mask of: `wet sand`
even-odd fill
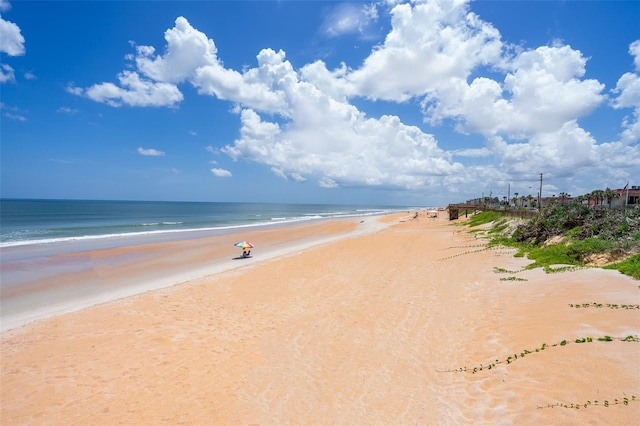
[[[1,329],[5,330],[34,321],[152,290],[169,286],[251,264],[298,252],[312,246],[326,243],[338,238],[362,235],[384,227],[384,223],[364,217],[354,217],[335,220],[264,227],[212,236],[202,236],[197,232],[179,236],[177,240],[158,242],[134,239],[126,240],[116,247],[111,243],[104,247],[81,243],[61,247],[48,245],[4,248],[0,265],[2,276],[2,316]],[[232,245],[238,240],[250,240],[256,245],[251,258],[241,258],[241,250]]]
[[[591,269],[552,274],[538,270],[498,273],[493,268],[518,271],[527,263],[507,249],[486,249],[468,230],[445,219],[398,215],[381,218],[388,226],[354,234],[360,224],[339,222],[339,230],[327,222],[316,229],[292,227],[281,230],[272,257],[255,257],[243,266],[56,316],[2,332],[1,424],[452,424],[636,424],[640,411],[640,343],[620,340],[640,333],[640,310],[619,307],[640,303],[639,282],[614,271]],[[136,271],[104,269],[100,273],[117,283]],[[181,265],[198,264],[198,255],[186,250],[175,251]],[[165,257],[149,256],[146,264],[153,269],[168,267],[156,263]],[[310,245],[323,228],[325,244]],[[288,240],[300,244],[294,252],[284,250]],[[581,409],[552,406],[559,403],[581,405]],[[597,341],[597,337],[612,336],[611,342]],[[591,304],[578,310],[569,304]],[[594,342],[574,343],[589,336]],[[522,280],[500,280],[512,276]]]

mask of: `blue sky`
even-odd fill
[[[412,205],[442,205],[484,195],[537,194],[539,174],[543,172],[543,196],[566,192],[575,196],[598,189],[640,185],[640,1],[388,1],[384,2],[274,1],[105,1],[0,1],[1,195],[7,198],[39,198],[336,203]]]

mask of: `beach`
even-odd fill
[[[0,422],[4,425],[31,424],[261,424],[423,424],[427,425],[492,424],[636,424],[640,411],[640,343],[623,338],[640,335],[640,282],[615,271],[590,268],[551,274],[538,269],[521,270],[529,261],[514,257],[514,250],[500,247],[490,249],[464,226],[464,218],[450,222],[446,214],[430,219],[424,211],[415,220],[412,212],[375,217],[327,220],[198,239],[101,250],[75,255],[93,259],[98,268],[73,273],[72,282],[92,281],[91,293],[77,295],[69,305],[60,295],[50,309],[45,302],[32,314],[20,308],[30,295],[17,295],[8,315],[3,305],[1,356]],[[47,299],[64,292],[70,277],[62,275],[30,290]],[[233,259],[240,254],[232,242],[245,239],[256,243],[250,259]],[[120,268],[109,267],[116,258]]]

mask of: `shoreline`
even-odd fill
[[[640,342],[622,340],[623,336],[640,334],[640,310],[573,308],[571,303],[638,304],[638,281],[612,270],[588,269],[552,274],[539,270],[521,270],[528,260],[514,257],[511,248],[481,248],[483,242],[448,218],[410,220],[407,215],[380,218],[384,226],[378,231],[313,246],[289,254],[37,322],[2,333],[2,379],[0,416],[3,424],[61,423],[144,424],[363,424],[635,424],[640,413]],[[593,337],[590,343],[574,343],[574,339]],[[359,225],[353,224],[337,234],[347,234]],[[474,373],[457,369],[485,366]],[[304,229],[298,229],[298,241],[305,240]],[[516,353],[519,359],[508,364],[505,360]],[[613,336],[610,342],[597,340],[604,335]],[[495,267],[518,272],[496,273]],[[580,409],[557,406],[579,404]],[[500,279],[517,275],[518,281]],[[544,342],[549,347],[536,352]]]
[[[0,249],[24,247],[28,250],[45,249],[52,244],[56,250],[66,246],[73,250],[79,245],[97,248],[109,248],[126,245],[135,245],[141,242],[163,242],[217,235],[274,226],[284,226],[291,224],[309,223],[320,220],[365,217],[405,212],[418,207],[349,205],[216,202],[170,202],[144,201],[7,199],[3,201],[2,217],[3,225]],[[67,216],[74,217],[72,225],[62,219]],[[48,215],[33,214],[38,211],[49,211]]]
[[[387,213],[355,214],[336,215],[323,217],[319,216],[290,219],[280,218],[274,218],[265,222],[223,225],[211,227],[159,230],[121,233],[74,236],[28,240],[4,241],[0,242],[0,249],[27,250],[35,248],[45,248],[52,246],[64,247],[65,245],[84,244],[92,246],[96,249],[103,249],[159,242],[158,243],[210,237],[275,227],[282,227],[309,224],[326,220],[331,220],[373,218],[393,214],[402,214],[402,210]],[[73,247],[67,250],[75,250]],[[147,240],[143,243],[138,241]]]
[[[321,219],[300,223],[292,222],[256,227],[249,229],[239,228],[231,232],[205,236],[196,231],[192,237],[135,244],[113,245],[67,250],[43,257],[47,263],[44,268],[58,267],[62,272],[53,271],[43,278],[35,275],[26,282],[12,285],[5,285],[2,294],[2,308],[0,330],[4,332],[33,322],[84,309],[96,305],[179,284],[208,276],[289,255],[296,252],[344,238],[351,238],[378,231],[384,227],[380,219],[387,216],[404,217],[407,213],[393,213],[380,215]],[[188,250],[192,245],[196,249],[182,260],[186,267],[166,267],[162,274],[150,274],[143,271],[145,264],[171,263],[171,258],[177,250]],[[230,242],[245,239],[267,243],[253,251],[258,254],[250,259],[238,259],[235,255],[238,251]],[[125,268],[130,272],[126,278],[113,274],[99,273],[94,271],[107,268]],[[70,262],[83,265],[80,269],[69,271],[60,266]],[[152,252],[153,256],[140,260],[140,253]],[[87,288],[80,288],[88,281],[98,281]],[[205,260],[195,261],[194,257],[200,257],[211,256]],[[12,268],[11,262],[5,262],[2,268]],[[218,246],[218,250],[209,250],[206,246]],[[277,234],[290,235],[280,239]],[[19,250],[23,250],[25,246],[15,246]],[[314,237],[314,231],[321,231]]]

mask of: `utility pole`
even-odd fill
[[[540,210],[542,206],[541,201],[542,188],[543,178],[543,173],[540,173],[540,183],[538,199],[538,209]]]
[[[626,191],[625,202],[625,212],[628,205],[629,191],[629,180],[625,186]]]

